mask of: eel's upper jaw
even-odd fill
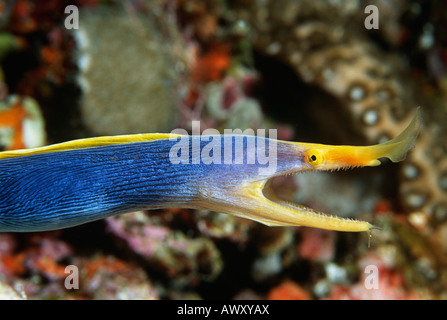
[[[381,164],[380,159],[387,158],[393,162],[398,162],[404,160],[408,151],[414,147],[416,140],[421,128],[421,115],[420,108],[418,108],[410,124],[396,137],[386,142],[380,144],[369,146],[341,146],[295,143],[300,147],[306,149],[306,155],[305,160],[312,166],[314,170],[332,170],[355,167],[366,166],[376,166]],[[310,162],[311,159],[316,159],[315,163]]]

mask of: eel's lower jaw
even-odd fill
[[[234,179],[230,187],[226,187],[227,184],[223,183],[217,185],[213,183],[209,185],[205,184],[200,187],[198,191],[197,196],[188,206],[194,209],[203,209],[230,214],[262,223],[269,226],[303,226],[337,231],[356,232],[368,231],[375,227],[367,222],[326,214],[301,205],[292,203],[279,198],[274,192],[271,186],[273,176],[270,177],[262,180],[235,183]]]
[[[272,188],[272,178],[268,179],[249,183],[242,187],[240,191],[237,195],[232,194],[232,198],[239,197],[237,212],[233,209],[233,214],[260,222],[269,226],[303,226],[331,230],[353,232],[369,231],[374,226],[367,222],[327,214],[310,208],[281,199],[275,194]]]

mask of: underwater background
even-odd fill
[[[180,127],[191,132],[192,121],[200,120],[200,129],[277,129],[277,139],[328,144],[367,145],[387,141],[405,128],[420,105],[424,124],[415,146],[402,163],[334,172],[313,172],[275,178],[274,189],[283,197],[324,212],[368,221],[379,227],[370,233],[346,233],[299,227],[267,227],[256,222],[216,212],[182,209],[142,211],[113,217],[64,230],[33,233],[0,233],[0,299],[447,299],[447,3],[443,1],[362,0],[134,0],[122,1],[0,0],[0,150],[31,148],[80,138],[135,133],[168,132]],[[72,265],[79,271],[79,287],[66,286]]]

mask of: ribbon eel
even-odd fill
[[[82,139],[33,149],[0,152],[0,232],[23,232],[52,230],[75,226],[114,215],[133,211],[174,207],[213,210],[251,219],[272,226],[303,226],[342,231],[368,231],[373,227],[370,223],[327,214],[282,200],[273,193],[270,182],[273,177],[313,170],[330,170],[360,166],[378,166],[381,158],[388,158],[394,162],[401,161],[414,144],[420,126],[419,111],[408,126],[398,137],[387,142],[370,146],[338,146],[284,141],[249,135],[210,135],[142,134]]]

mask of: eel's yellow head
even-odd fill
[[[370,146],[341,146],[279,141],[277,141],[276,160],[276,170],[262,175],[246,166],[241,166],[239,171],[233,167],[229,170],[220,173],[216,183],[202,183],[201,193],[203,201],[199,201],[197,207],[220,211],[255,220],[270,226],[307,226],[331,230],[348,231],[369,231],[373,226],[367,222],[348,219],[326,214],[301,205],[282,200],[275,195],[271,187],[272,178],[277,176],[315,170],[325,171],[364,166],[376,166],[382,163],[379,159],[387,158],[394,162],[402,161],[410,149],[414,146],[420,127],[420,115],[418,110],[412,121],[402,133],[393,139],[384,143]]]
[[[302,161],[307,164],[308,170],[334,170],[365,166],[376,166],[381,164],[380,158],[387,158],[393,162],[398,162],[404,160],[408,151],[413,147],[420,128],[420,112],[417,108],[417,112],[413,119],[406,129],[399,135],[391,140],[377,145],[369,146],[341,146],[301,143],[296,143],[297,147],[301,148],[303,155]]]
[[[381,163],[377,156],[378,146],[367,147],[347,146],[339,146],[315,144],[297,143],[297,144],[302,150],[303,155],[302,160],[306,165],[304,170],[300,171],[311,170],[318,170],[322,171],[343,169],[364,166],[376,166],[381,164]]]

